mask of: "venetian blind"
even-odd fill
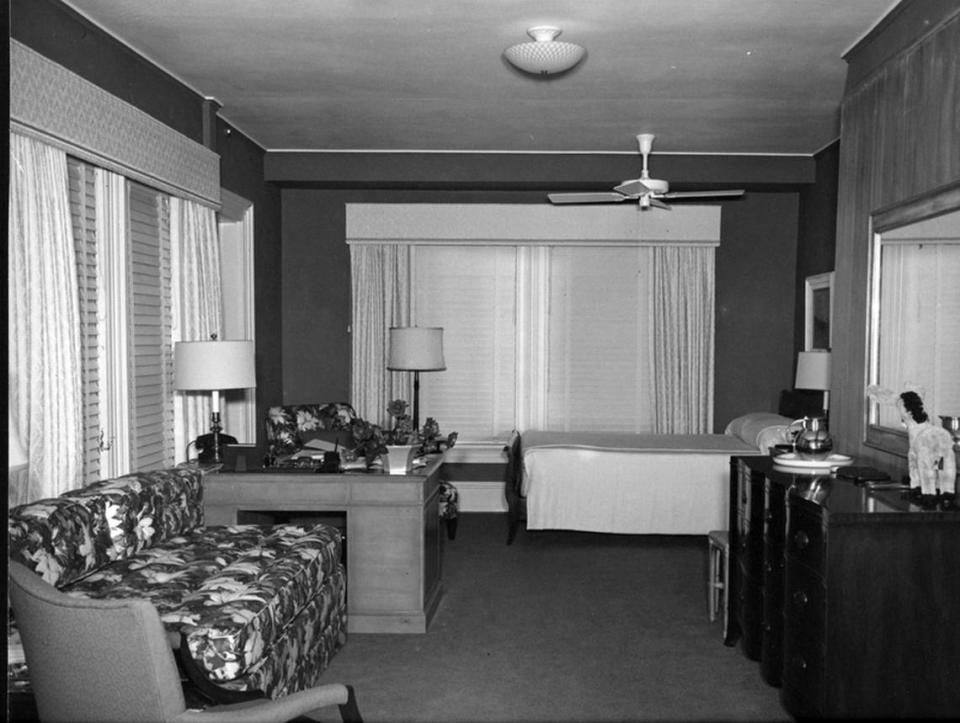
[[[94,168],[89,165],[68,157],[69,197],[76,258],[81,326],[81,365],[83,408],[83,482],[87,484],[100,479],[100,451],[102,428],[100,417],[100,399],[99,336],[98,265]]]
[[[648,305],[652,248],[621,247],[557,247],[550,249],[549,272],[548,383],[545,427],[554,430],[626,431],[651,432],[650,351],[652,336]]]
[[[128,199],[129,283],[129,314],[130,346],[128,364],[131,388],[129,397],[131,428],[131,468],[145,471],[174,464],[173,420],[173,369],[171,283],[171,261],[168,198],[162,194],[141,184],[130,182]]]
[[[412,312],[419,326],[439,326],[444,328],[444,353],[447,370],[421,374],[420,413],[421,423],[429,416],[439,420],[442,431],[457,430],[462,439],[483,439],[512,429],[515,420],[516,396],[516,247],[448,246],[414,247],[412,258]]]

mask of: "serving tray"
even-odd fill
[[[815,460],[801,458],[795,453],[787,453],[776,456],[774,460],[774,465],[792,468],[817,469],[827,469],[849,464],[853,461],[851,456],[839,454],[832,454],[823,459]]]

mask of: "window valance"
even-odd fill
[[[579,206],[555,207],[545,203],[541,205],[519,204],[346,204],[346,239],[348,244],[385,243],[505,245],[558,245],[571,244],[677,246],[719,246],[721,207],[714,205],[693,205],[675,206],[669,211],[642,211],[634,204],[623,206]]]
[[[39,139],[80,158],[168,193],[215,207],[220,205],[220,159],[218,154],[179,133],[152,117],[17,41],[10,40],[10,129]]]

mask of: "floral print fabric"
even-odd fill
[[[306,528],[294,525],[261,526],[251,525],[202,527],[202,474],[199,470],[176,469],[109,480],[11,511],[9,529],[11,556],[24,562],[67,594],[92,598],[135,598],[151,600],[174,639],[184,633],[190,652],[214,682],[238,690],[259,689],[276,696],[300,689],[300,681],[314,681],[345,640],[345,573],[342,562],[342,536],[336,528],[322,524]]]
[[[82,489],[69,491],[58,497],[36,501],[11,509],[8,520],[9,556],[32,568],[50,584],[60,587],[111,562],[128,556],[155,543],[194,529],[203,523],[202,490],[202,471],[196,468],[174,468],[130,475],[96,482]]]
[[[295,453],[303,447],[303,433],[309,432],[350,430],[353,422],[357,416],[352,406],[344,402],[323,404],[308,404],[288,406],[275,406],[268,409],[266,421],[266,430],[272,454],[276,456]]]

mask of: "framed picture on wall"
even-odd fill
[[[821,349],[832,349],[832,308],[834,276],[834,272],[830,272],[807,277],[805,281],[805,327],[804,350]]]

